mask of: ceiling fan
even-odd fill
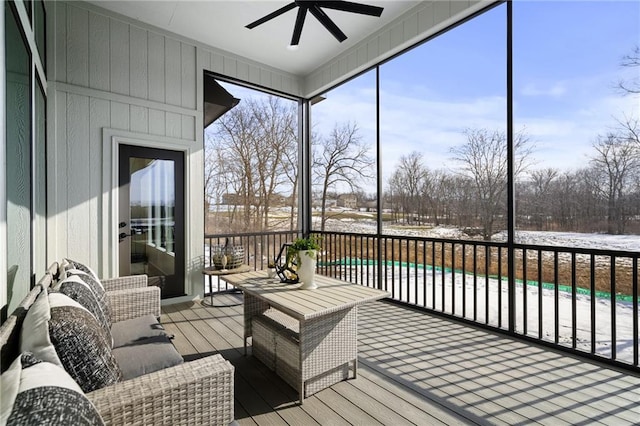
[[[247,25],[246,28],[252,29],[293,9],[299,7],[298,12],[291,41],[291,46],[297,46],[299,42],[305,19],[308,11],[340,42],[344,41],[348,38],[329,17],[322,9],[322,8],[380,17],[384,8],[364,4],[346,1],[314,1],[294,1],[279,9]]]

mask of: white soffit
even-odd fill
[[[418,1],[383,0],[374,1],[364,0],[355,2],[384,7],[380,18],[326,9],[327,14],[349,38],[340,44],[309,12],[305,21],[298,50],[288,50],[298,9],[294,9],[251,30],[247,29],[246,25],[290,3],[289,1],[168,1],[144,0],[127,1],[95,0],[88,2],[103,8],[199,42],[295,75],[304,76],[312,72],[418,4]]]

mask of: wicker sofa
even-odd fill
[[[117,425],[135,424],[148,425],[224,425],[234,423],[234,367],[218,354],[189,362],[172,361],[170,367],[162,368],[124,380],[121,378],[114,383],[88,392],[80,392],[92,403],[103,423]],[[111,312],[111,317],[114,327],[121,322],[126,325],[126,332],[136,334],[131,329],[137,318],[152,316],[157,319],[160,315],[160,292],[158,287],[148,287],[146,275],[101,280]],[[3,392],[5,392],[5,376],[10,376],[6,371],[12,363],[26,359],[21,350],[21,330],[28,312],[41,295],[57,284],[62,272],[56,262],[47,272],[0,328],[0,342]],[[68,423],[81,424],[72,413],[65,421],[51,422],[44,416],[36,423],[61,424]],[[165,347],[167,353],[175,349],[167,336],[159,340],[161,346],[167,343],[171,348]],[[132,357],[135,364],[142,362],[139,353]],[[135,341],[124,346],[127,351],[136,345]],[[137,339],[146,344],[150,340]],[[2,403],[5,411],[6,401]]]

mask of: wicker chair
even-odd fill
[[[137,424],[142,425],[224,425],[234,423],[234,367],[220,355],[214,355],[185,363],[114,384],[85,394],[96,407],[107,425]],[[159,288],[146,287],[146,275],[101,281],[108,291],[107,299],[111,305],[114,321],[151,313],[160,316]],[[57,275],[57,265],[53,265],[0,328],[1,365],[3,372],[19,354],[19,343],[20,329],[27,311],[42,289],[46,289],[54,282]]]

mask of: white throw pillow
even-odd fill
[[[20,339],[19,344],[20,348],[20,352],[32,352],[36,358],[61,366],[62,364],[50,339],[49,330],[49,323],[51,316],[49,301],[46,289],[43,289],[38,296],[27,312],[20,331]]]

